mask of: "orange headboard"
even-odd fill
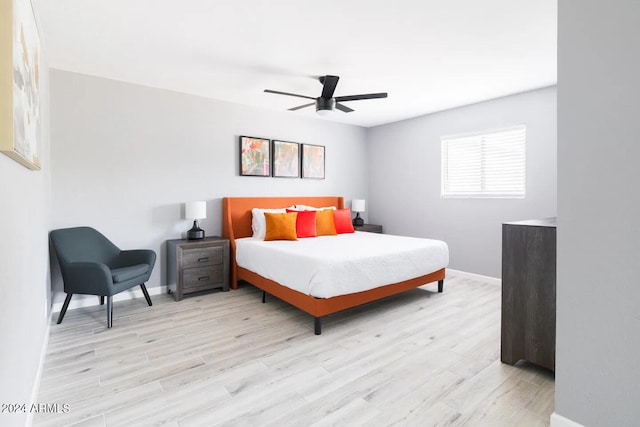
[[[236,238],[248,237],[252,236],[252,217],[251,210],[254,208],[283,208],[298,204],[302,204],[316,207],[335,206],[339,209],[344,208],[344,197],[328,196],[312,197],[227,197],[222,199],[223,205],[223,222],[222,227],[223,237],[230,239],[231,253],[231,285],[234,289],[237,287],[236,278],[235,243]]]

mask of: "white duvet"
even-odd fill
[[[300,239],[296,241],[265,241],[253,237],[236,239],[236,261],[239,266],[305,294],[320,298],[325,298],[363,291],[425,275],[447,267],[449,260],[448,246],[444,241],[363,232]]]

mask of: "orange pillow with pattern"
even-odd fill
[[[334,217],[333,210],[326,210],[316,211],[316,232],[317,236],[330,235],[337,235],[336,229],[334,221]]]
[[[297,240],[296,227],[297,212],[285,213],[270,213],[264,212],[266,226],[265,241],[282,240]]]

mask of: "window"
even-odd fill
[[[478,198],[523,198],[525,194],[525,165],[526,125],[521,125],[513,127],[489,132],[462,135],[446,136],[441,137],[442,147],[442,184],[441,193],[442,197]]]

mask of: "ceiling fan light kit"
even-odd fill
[[[298,97],[314,100],[315,102],[309,103],[294,107],[289,109],[289,111],[294,111],[314,105],[315,105],[317,114],[326,115],[337,109],[346,113],[354,111],[354,110],[340,103],[347,101],[364,100],[369,99],[386,98],[388,93],[378,93],[333,97],[339,78],[339,76],[326,75],[318,78],[323,87],[321,96],[316,98],[309,96],[265,89],[263,92]]]
[[[334,98],[326,98],[318,97],[315,104],[316,106],[316,112],[321,115],[326,115],[334,110],[336,103]]]

